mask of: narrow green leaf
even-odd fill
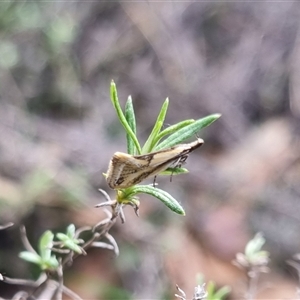
[[[132,191],[134,194],[143,193],[151,195],[159,200],[174,212],[181,215],[185,215],[185,211],[175,198],[174,198],[168,193],[163,190],[160,189],[149,185],[137,185],[132,188]]]
[[[215,300],[214,297],[215,286],[214,282],[211,281],[210,280],[206,286],[206,290],[208,294],[207,297],[207,299],[211,300]]]
[[[155,140],[154,141],[154,148],[160,140],[167,135],[168,135],[172,134],[180,129],[185,127],[195,122],[195,120],[193,119],[188,119],[190,120],[185,120],[171,126],[170,126],[162,131],[157,135]]]
[[[136,135],[136,122],[134,110],[131,96],[129,96],[126,103],[125,108],[125,117],[130,127],[135,135]],[[127,152],[132,155],[134,155],[136,154],[136,150],[134,142],[130,135],[127,133],[126,132],[127,146]]]
[[[129,125],[124,115],[121,107],[119,103],[116,86],[114,82],[114,81],[111,82],[110,91],[110,97],[113,105],[116,111],[118,117],[126,132],[132,139],[139,154],[141,153],[141,148],[135,134]]]
[[[71,238],[67,235],[63,233],[57,233],[56,236],[60,241],[64,242],[70,239]]]
[[[155,147],[155,151],[168,148],[176,145],[181,143],[185,140],[196,134],[199,130],[208,126],[215,121],[222,115],[219,114],[214,114],[200,119],[191,124],[184,127],[174,133],[167,138]]]
[[[164,122],[168,107],[169,103],[169,99],[167,98],[164,102],[161,109],[151,133],[142,149],[142,152],[143,154],[151,152],[153,148],[156,138],[159,133]]]
[[[81,248],[73,241],[69,240],[65,242],[64,246],[69,249],[79,254],[83,253],[82,252]]]
[[[228,286],[223,286],[223,287],[219,289],[219,290],[215,292],[214,297],[214,299],[222,299],[226,297],[231,291],[231,288]]]
[[[44,261],[50,258],[51,256],[51,249],[53,245],[53,241],[54,235],[50,230],[47,230],[41,237],[39,243],[39,253]]]

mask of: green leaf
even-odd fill
[[[175,198],[174,198],[168,193],[158,188],[148,185],[137,185],[132,188],[131,189],[134,194],[143,193],[151,195],[159,200],[174,212],[181,215],[185,215],[185,212],[181,205],[179,204]]]
[[[56,236],[62,243],[62,246],[66,248],[74,251],[80,254],[82,253],[82,251],[80,247],[76,244],[79,244],[80,242],[79,240],[75,238],[75,228],[74,224],[70,224],[67,228],[67,234],[61,233],[57,233]]]
[[[74,251],[75,252],[79,254],[83,253],[82,252],[81,248],[78,246],[76,242],[71,240],[67,240],[64,244],[65,247],[69,249]]]
[[[151,152],[155,144],[155,142],[156,138],[159,133],[164,122],[168,107],[169,103],[169,99],[167,98],[163,104],[154,126],[151,133],[142,149],[142,152],[143,154]]]
[[[262,234],[263,233],[257,233],[253,239],[248,242],[245,248],[245,255],[248,257],[250,257],[257,253],[257,252],[261,250],[262,247],[265,243],[265,239]]]
[[[159,144],[156,146],[154,150],[157,151],[171,147],[181,143],[185,140],[196,134],[198,131],[208,126],[215,121],[222,115],[219,114],[214,114],[200,119],[191,124],[184,127],[174,133],[167,138]]]
[[[128,123],[123,113],[123,112],[119,103],[116,86],[114,82],[115,81],[112,81],[110,87],[110,97],[113,105],[116,111],[118,117],[126,132],[131,138],[132,139],[139,154],[141,153],[141,148],[135,134]]]
[[[67,236],[71,238],[74,238],[75,234],[75,226],[74,224],[70,224],[67,228]]]
[[[214,282],[210,281],[209,281],[206,287],[206,290],[208,294],[207,297],[208,300],[218,300],[220,299],[216,299],[214,298],[215,286]]]
[[[39,243],[39,252],[43,260],[47,260],[50,259],[51,255],[51,249],[53,245],[53,241],[54,235],[51,231],[47,230],[41,237]]]
[[[164,172],[159,173],[159,175],[165,175],[170,176],[184,174],[189,173],[189,171],[185,168],[180,168],[178,167],[174,168],[170,167],[163,171]]]
[[[43,260],[43,262],[41,266],[40,266],[42,270],[52,270],[56,269],[59,265],[59,263],[56,257],[54,255],[52,256],[46,260]]]
[[[59,264],[55,256],[52,256],[46,259],[43,259],[42,257],[35,253],[27,251],[24,251],[19,254],[19,256],[20,258],[26,261],[39,265],[39,267],[43,270],[52,270],[57,268]]]
[[[188,119],[190,120],[185,120],[173,125],[168,127],[162,131],[157,135],[155,140],[154,141],[154,148],[160,140],[167,135],[173,134],[175,132],[182,128],[195,122],[195,120],[193,119]]]
[[[136,122],[134,110],[131,96],[129,96],[125,106],[125,117],[130,127],[135,135],[136,135]],[[132,155],[134,155],[136,154],[136,150],[134,142],[130,135],[127,133],[126,132],[127,146],[127,152]]]
[[[230,294],[231,288],[228,286],[224,286],[222,287],[218,290],[216,290],[216,285],[214,282],[210,281],[209,281],[206,287],[206,289],[208,294],[206,299],[209,300],[221,300],[225,298],[228,294],[229,292]]]
[[[223,287],[219,289],[219,290],[215,292],[213,300],[214,299],[223,299],[231,292],[231,288],[228,286],[223,286]]]
[[[50,270],[54,269],[58,267],[59,263],[55,256],[53,254],[51,257],[51,249],[53,245],[53,238],[54,236],[52,232],[48,230],[42,235],[40,239],[39,244],[40,255],[37,254],[33,252],[26,251],[20,252],[19,257],[29,262],[31,262],[39,265],[39,267],[43,270]]]
[[[31,252],[27,251],[23,251],[19,253],[19,257],[24,260],[32,263],[40,265],[42,261],[42,259],[38,254]]]
[[[64,242],[70,239],[71,238],[66,235],[67,234],[61,233],[57,233],[56,236],[60,241]]]

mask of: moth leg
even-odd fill
[[[183,164],[185,164],[186,161],[188,157],[188,153],[187,155],[181,156],[178,161],[176,166],[180,168],[181,168]]]
[[[174,171],[173,170],[170,176],[170,182],[172,182],[172,179]]]
[[[181,168],[183,164],[185,164],[186,161],[188,157],[188,154],[181,156],[177,159],[179,160],[176,160],[174,164],[174,168]],[[173,170],[170,176],[170,182],[172,182],[172,179],[174,171]]]
[[[182,159],[185,157],[179,157],[174,163],[174,167],[170,176],[170,182],[172,182],[173,172],[174,174],[174,169],[178,167],[180,168],[182,163]]]
[[[156,187],[156,181],[157,175],[155,175],[153,181],[153,187]]]

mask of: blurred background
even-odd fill
[[[16,226],[0,232],[0,273],[13,278],[34,278],[38,271],[18,258],[18,253],[24,249],[20,241],[19,226],[25,223],[30,241],[35,247],[39,237],[45,230],[64,231],[68,224],[74,223],[76,227],[95,224],[105,217],[103,212],[93,206],[104,200],[97,188],[105,189],[113,198],[115,193],[108,188],[102,173],[106,172],[109,160],[115,151],[126,151],[125,135],[109,99],[109,86],[112,79],[116,82],[121,105],[131,94],[136,113],[139,139],[145,141],[151,130],[165,97],[171,98],[165,127],[185,119],[198,119],[212,113],[221,113],[223,117],[198,134],[206,143],[190,155],[186,165],[190,173],[173,177],[172,184],[167,177],[157,177],[158,184],[177,199],[186,210],[186,217],[176,215],[156,199],[142,195],[140,217],[136,217],[130,208],[125,209],[126,224],[117,223],[110,231],[120,246],[120,256],[116,258],[109,250],[92,249],[86,257],[79,257],[65,273],[65,284],[85,299],[173,299],[176,282],[191,298],[198,273],[203,273],[205,281],[214,280],[218,286],[229,285],[234,289],[230,298],[243,298],[246,275],[230,263],[237,252],[242,252],[247,242],[257,232],[262,231],[267,241],[265,249],[271,252],[271,272],[261,277],[259,298],[292,298],[296,296],[297,275],[285,262],[300,250],[300,161],[299,157],[300,77],[300,3],[287,1],[277,2],[262,1],[256,2],[154,2],[150,1],[130,2],[8,1],[0,4],[0,223],[14,222]],[[11,297],[19,288],[15,286],[0,284],[0,297]]]

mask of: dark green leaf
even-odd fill
[[[176,145],[181,143],[194,135],[200,130],[208,126],[215,121],[220,117],[220,114],[214,114],[200,119],[191,124],[184,127],[174,133],[167,138],[155,147],[155,151],[156,151],[168,148]]]
[[[169,103],[169,99],[167,98],[163,104],[154,126],[151,133],[142,149],[142,154],[145,154],[151,152],[153,149],[156,138],[159,133],[164,122],[168,107]]]
[[[168,135],[172,134],[180,129],[189,125],[195,122],[195,120],[191,119],[187,120],[185,120],[173,125],[168,127],[162,131],[157,135],[155,140],[154,143],[154,148],[156,145],[160,140],[161,139],[167,135]]]
[[[158,188],[148,185],[137,185],[132,188],[132,192],[135,194],[142,193],[148,194],[153,196],[160,200],[162,202],[169,208],[174,212],[181,215],[185,215],[185,211],[175,198],[174,198],[168,193]]]
[[[121,107],[119,103],[116,86],[114,82],[112,80],[110,88],[110,97],[113,105],[116,111],[117,115],[127,134],[130,135],[131,139],[132,139],[139,154],[141,153],[141,148],[135,134],[129,125],[124,115]]]

